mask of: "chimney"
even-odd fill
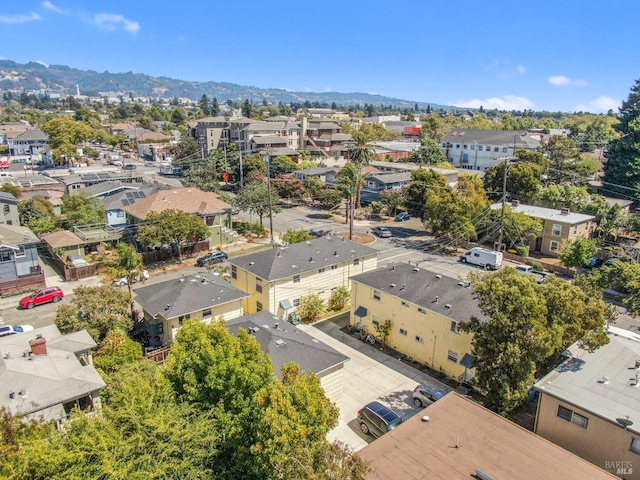
[[[520,201],[518,200],[512,200],[511,205],[512,207],[516,207],[516,208],[520,206]]]
[[[31,348],[31,352],[35,355],[46,355],[47,353],[46,343],[46,339],[39,334],[35,339],[29,341],[30,346]]]
[[[560,213],[562,214],[560,215],[569,215],[571,212],[569,208],[562,208]]]

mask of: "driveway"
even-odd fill
[[[348,445],[356,451],[361,449],[375,439],[371,436],[363,434],[357,421],[357,411],[369,402],[376,400],[386,405],[406,420],[422,410],[414,406],[412,399],[412,392],[416,385],[420,383],[440,388],[447,392],[452,389],[448,386],[391,356],[381,352],[374,347],[356,338],[341,331],[340,328],[348,324],[348,314],[343,314],[338,317],[312,325],[298,325],[300,329],[342,353],[351,359],[344,364],[343,377],[343,389],[339,423],[328,435],[329,441],[338,440]]]

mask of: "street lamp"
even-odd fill
[[[267,143],[265,153],[263,156],[263,160],[265,161],[267,170],[267,177],[268,199],[269,216],[270,236],[270,242],[271,246],[274,246],[273,225],[272,199],[271,196],[271,181],[270,179],[271,163],[270,144]]]
[[[478,149],[478,145],[476,140],[473,140],[473,141],[475,145],[475,154],[474,167],[474,171],[477,170],[477,165]]]

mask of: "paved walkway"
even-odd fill
[[[351,358],[344,364],[343,377],[343,392],[338,426],[329,432],[328,439],[342,441],[357,451],[375,439],[371,436],[362,434],[356,419],[358,410],[370,401],[378,400],[406,419],[422,411],[413,405],[412,392],[417,384],[424,384],[439,388],[446,392],[452,390],[450,387],[422,372],[378,350],[374,347],[340,330],[348,321],[348,314],[312,325],[299,325],[298,328]]]

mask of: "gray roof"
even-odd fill
[[[18,202],[17,198],[12,195],[12,194],[4,192],[0,192],[0,203],[2,203],[17,204]]]
[[[411,172],[401,172],[399,173],[378,173],[368,176],[366,180],[376,180],[377,182],[386,184],[411,181]]]
[[[137,179],[142,179],[142,173],[138,172],[123,172],[105,172],[81,174],[73,174],[66,176],[60,178],[60,181],[66,185],[81,183],[97,182],[98,183],[110,181]]]
[[[104,388],[106,384],[92,365],[83,366],[74,353],[97,347],[86,331],[78,332],[68,335],[62,335],[54,324],[32,331],[0,338],[0,405],[6,406],[13,415],[40,413],[48,420],[61,419],[64,413],[57,405],[77,399]],[[40,333],[46,341],[47,355],[23,356],[23,353],[32,350],[28,342],[34,338]],[[10,392],[15,392],[15,399],[10,399]],[[26,395],[19,395],[22,390]]]
[[[561,210],[522,204],[517,205],[509,204],[513,212],[526,214],[528,216],[545,220],[556,221],[573,225],[595,220],[595,216],[571,212],[563,214]],[[501,203],[496,203],[491,206],[491,209],[496,210],[501,208]]]
[[[39,242],[40,240],[28,227],[24,226],[14,225],[0,224],[0,243],[7,245],[16,246]]]
[[[180,279],[166,281],[134,290],[136,302],[148,313],[152,316],[159,315],[165,318],[171,318],[192,313],[248,297],[249,295],[213,274],[187,276]]]
[[[124,189],[138,190],[141,186],[137,184],[125,183],[118,181],[107,181],[85,187],[85,191],[92,196],[98,196],[103,195],[110,192],[116,191],[120,191]]]
[[[526,131],[492,130],[469,129],[461,128],[453,128],[446,136],[442,138],[441,143],[462,144],[473,144],[474,140],[481,145],[491,145],[498,146],[513,147],[515,140],[516,149],[520,148],[531,149],[536,148],[540,146],[540,140],[531,137]]]
[[[318,375],[349,360],[346,356],[300,330],[267,311],[263,311],[237,318],[225,323],[234,336],[241,329],[254,329],[252,334],[256,339],[264,352],[270,356],[274,366],[276,376],[282,379],[281,367],[291,362],[297,363],[302,371],[311,371]],[[279,328],[274,328],[277,323]]]
[[[284,129],[284,122],[271,122],[253,121],[245,126],[241,129],[248,131],[271,131],[280,130]]]
[[[15,141],[48,141],[49,139],[48,135],[39,129],[32,129],[25,132],[18,136],[13,139]]]
[[[288,142],[288,138],[274,135],[266,135],[264,136],[256,136],[252,137],[252,141],[258,145],[277,144],[285,144]]]
[[[100,200],[107,211],[120,210],[127,206],[156,192],[161,188],[157,185],[146,185],[136,189],[126,189],[124,190],[105,197]]]
[[[309,167],[311,168],[306,168],[302,170],[297,170],[292,173],[307,176],[319,176],[328,174],[333,173],[337,173],[341,168],[329,167]]]
[[[634,384],[638,374],[636,362],[640,357],[640,336],[629,331],[610,326],[607,333],[610,343],[590,353],[573,345],[568,349],[571,357],[536,383],[535,388],[539,391],[569,403],[616,424],[616,419],[628,417],[634,424],[626,428],[636,434],[640,434],[640,396]]]
[[[396,297],[457,321],[468,321],[472,315],[482,320],[488,320],[481,312],[476,299],[470,282],[438,274],[429,270],[403,263],[387,266],[351,277],[351,280],[368,286],[374,289]]]
[[[350,259],[354,259],[377,254],[377,250],[370,247],[337,237],[321,237],[310,241],[293,244],[286,247],[272,248],[258,252],[231,258],[228,262],[249,272],[258,277],[268,281],[279,279],[345,262]]]

